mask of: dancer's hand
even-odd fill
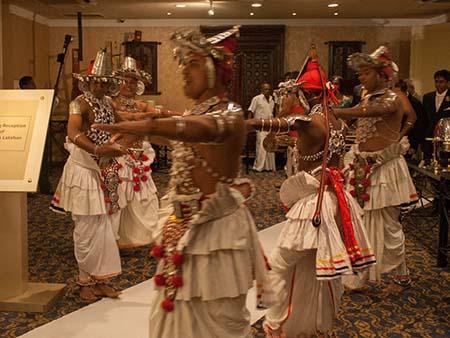
[[[123,155],[127,154],[127,149],[121,145],[110,140],[109,142],[103,145],[98,147],[96,151],[96,155],[103,157],[119,157]]]

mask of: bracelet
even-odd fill
[[[405,123],[411,126],[415,125],[414,124],[414,123],[407,121]]]
[[[84,132],[78,132],[80,133],[76,134],[72,141],[75,145],[77,140],[83,133],[84,135]]]
[[[184,133],[186,125],[186,122],[183,117],[179,116],[173,116],[172,119],[173,117],[176,121],[176,136],[180,136]]]
[[[273,119],[269,119],[269,131],[267,132],[271,133],[272,131],[273,123]]]
[[[265,121],[264,119],[261,119],[261,123],[262,122],[260,131],[264,131],[264,127]]]
[[[95,145],[93,153],[94,156],[97,156],[98,145]]]
[[[281,130],[281,122],[279,118],[277,118],[278,126],[277,134],[279,134]]]

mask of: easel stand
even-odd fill
[[[41,312],[46,312],[59,297],[63,294],[66,284],[45,283],[34,283],[28,282],[28,272],[27,199],[27,192],[0,192],[0,302],[0,311]]]

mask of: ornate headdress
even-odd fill
[[[226,31],[213,36],[207,39],[201,32],[189,30],[178,30],[172,34],[171,39],[176,46],[174,50],[174,55],[178,60],[180,65],[184,63],[188,54],[193,52],[207,57],[208,77],[208,86],[212,87],[215,81],[216,69],[220,69],[222,73],[222,79],[224,83],[228,83],[232,78],[233,63],[232,58],[236,45],[236,38],[238,35],[240,26],[238,25]]]
[[[333,92],[333,85],[329,82],[324,70],[321,66],[318,60],[317,50],[315,46],[316,45],[312,45],[298,77],[295,83],[305,90],[313,90],[322,91],[326,89],[328,94],[328,98],[336,104],[337,100]]]
[[[390,80],[398,73],[399,69],[396,63],[392,61],[390,53],[386,46],[381,46],[374,51],[374,52],[370,54],[362,53],[355,53],[349,56],[347,61],[349,66],[356,71],[362,66],[368,66],[375,67],[380,69],[383,75],[385,75],[388,80]]]
[[[114,72],[113,75],[120,78],[131,77],[135,78],[138,82],[138,88],[136,92],[137,95],[142,95],[145,90],[145,83],[150,84],[152,80],[152,76],[148,73],[144,71],[137,68],[136,60],[130,56],[126,56],[121,65],[120,69]]]
[[[118,77],[112,75],[112,67],[111,62],[108,62],[107,54],[105,49],[100,49],[102,50],[98,51],[96,57],[94,61],[90,63],[86,75],[75,73],[73,75],[79,82],[79,86],[80,90],[84,92],[89,91],[89,84],[91,81],[107,83],[111,85],[110,92],[117,91],[120,80]]]

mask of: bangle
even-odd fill
[[[278,127],[277,134],[279,134],[281,130],[281,121],[278,117],[277,119],[278,123]]]
[[[262,122],[260,131],[264,131],[265,120],[263,119],[261,119],[261,123]]]
[[[93,153],[94,156],[97,156],[98,145],[95,145]]]
[[[78,132],[80,133],[76,134],[72,141],[75,145],[77,140],[82,134],[85,134],[82,132]]]
[[[272,131],[273,124],[273,120],[271,119],[269,119],[269,131],[267,132],[271,133]]]
[[[414,123],[407,121],[405,123],[411,126],[415,125],[414,124]]]

